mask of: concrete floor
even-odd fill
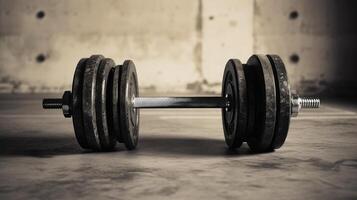
[[[0,99],[0,199],[134,199],[344,199],[357,199],[357,108],[334,103],[325,103],[318,112],[304,112],[292,121],[288,139],[283,148],[272,153],[253,155],[245,145],[237,152],[228,152],[224,142],[220,110],[146,110],[141,112],[141,135],[139,147],[136,151],[126,152],[121,144],[116,151],[108,153],[94,153],[81,150],[74,139],[71,119],[64,119],[59,111],[46,111],[41,109],[41,96],[2,95]]]

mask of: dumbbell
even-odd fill
[[[80,60],[75,70],[72,86],[72,91],[65,91],[61,99],[43,99],[43,109],[62,109],[65,117],[72,117],[75,135],[78,142],[82,148],[98,151],[106,151],[113,150],[117,142],[124,143],[128,150],[135,149],[138,143],[139,129],[139,109],[170,108],[218,108],[222,110],[222,118],[225,140],[227,145],[231,150],[240,147],[243,142],[247,142],[250,148],[256,152],[265,152],[280,148],[284,143],[287,136],[291,117],[296,117],[301,108],[318,108],[320,104],[320,99],[302,98],[290,90],[287,73],[282,59],[276,55],[254,55],[249,58],[246,64],[242,64],[238,59],[231,59],[226,63],[223,77],[222,92],[221,96],[177,97],[139,97],[138,79],[134,63],[130,60],[126,60],[122,65],[115,66],[114,60],[98,55],[94,55]]]

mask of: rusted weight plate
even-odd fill
[[[252,55],[249,59],[245,68],[247,76],[247,80],[249,87],[249,95],[248,99],[254,99],[254,104],[249,106],[249,114],[255,118],[249,117],[248,128],[249,126],[247,140],[248,144],[253,151],[260,152],[265,152],[271,150],[271,145],[274,135],[275,124],[276,118],[276,92],[274,75],[272,67],[268,58],[264,55]]]
[[[119,99],[120,95],[121,95],[119,90],[121,70],[120,71],[121,65],[117,65],[113,70],[113,75],[112,94],[112,110],[113,128],[114,134],[118,142],[122,143],[124,142],[120,132],[120,122]]]
[[[112,83],[113,75],[112,70],[115,65],[114,60],[107,58],[100,61],[97,73],[95,89],[95,104],[96,122],[99,139],[101,150],[105,151],[109,151],[114,149],[116,142],[115,136],[113,131],[112,108],[111,98],[112,94]]]
[[[72,86],[72,119],[75,135],[78,142],[81,147],[85,149],[89,149],[90,147],[87,140],[85,133],[83,121],[82,97],[83,83],[84,73],[86,65],[87,58],[82,58],[78,63],[76,67],[73,79]]]
[[[101,148],[98,131],[96,109],[96,103],[97,99],[96,90],[97,75],[100,62],[104,57],[100,55],[93,55],[87,60],[85,69],[84,73],[83,88],[82,98],[83,120],[84,128],[89,147],[93,150],[101,150]]]
[[[223,78],[222,91],[222,96],[228,98],[230,103],[229,108],[222,108],[222,118],[223,126],[224,130],[225,140],[229,148],[233,149],[240,147],[243,141],[246,132],[247,120],[248,111],[247,113],[247,92],[245,75],[243,69],[242,63],[237,59],[230,59],[226,64]]]
[[[277,105],[276,110],[276,116],[275,133],[271,145],[271,149],[277,149],[281,147],[284,143],[288,134],[291,112],[291,94],[288,79],[287,72],[284,64],[282,60],[279,56],[275,55],[267,55],[268,58],[272,66],[275,81],[276,89],[276,101]]]
[[[120,72],[119,93],[119,107],[120,129],[120,134],[127,149],[131,150],[135,149],[138,143],[139,131],[139,109],[133,108],[133,99],[139,96],[137,75],[134,63],[129,60],[125,61],[120,69],[121,73]]]

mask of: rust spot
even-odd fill
[[[202,60],[202,29],[203,25],[202,7],[202,0],[199,0],[198,3],[198,10],[196,20],[196,30],[197,42],[194,48],[194,61],[196,70],[201,78],[202,79],[203,79]]]
[[[198,93],[202,92],[202,82],[196,81],[192,83],[188,83],[186,87],[187,90],[190,90]]]
[[[197,42],[194,48],[194,58],[195,68],[201,78],[203,77],[202,62],[202,44],[199,40],[199,42]]]
[[[202,21],[202,0],[199,0],[198,5],[198,12],[196,18],[196,30],[197,32],[201,32],[202,34],[202,26],[203,28]]]
[[[215,94],[218,92],[216,91],[220,91],[221,87],[221,82],[213,82],[211,83],[206,80],[207,79],[202,79],[202,81],[197,81],[190,83],[189,82],[186,86],[186,89],[195,93]]]
[[[259,6],[257,1],[254,1],[254,12],[253,10],[254,14],[254,15],[259,16],[261,15],[261,10]]]

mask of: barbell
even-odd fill
[[[282,59],[276,55],[254,55],[249,58],[246,64],[242,64],[239,59],[229,59],[225,66],[222,85],[222,92],[221,96],[175,97],[139,97],[138,79],[135,66],[132,60],[127,60],[121,65],[115,66],[114,60],[98,55],[94,55],[89,58],[84,58],[79,61],[75,70],[72,86],[72,91],[65,91],[62,98],[50,99],[43,99],[43,109],[62,109],[66,118],[72,117],[75,135],[78,142],[82,148],[98,151],[109,151],[114,149],[117,142],[124,143],[128,150],[135,149],[138,143],[139,135],[139,123],[140,109],[170,108],[218,108],[222,110],[222,118],[225,140],[227,145],[231,150],[240,147],[243,142],[247,142],[250,148],[256,152],[265,152],[280,148],[285,142],[288,132],[291,117],[296,117],[301,108],[318,108],[320,104],[320,99],[301,98],[295,93],[291,92],[286,69]]]

